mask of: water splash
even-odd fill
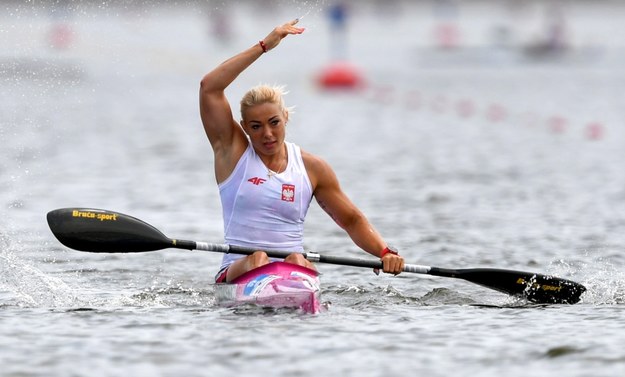
[[[181,283],[174,284],[171,280],[168,280],[165,287],[161,287],[154,285],[132,296],[135,301],[142,306],[152,306],[177,307],[185,306],[192,307],[212,307],[216,305],[216,299],[212,288],[200,290],[195,288],[186,287]]]
[[[401,305],[416,306],[423,306],[420,298],[412,296],[402,291],[391,285],[384,286],[375,286],[369,287],[361,285],[330,285],[323,288],[322,297],[329,305],[333,302],[340,302],[341,306],[354,308],[359,307],[367,308],[371,307],[384,308],[390,308]]]
[[[586,259],[590,262],[582,261],[573,262],[569,261],[559,260],[551,264],[550,271],[555,274],[559,274],[565,276],[573,276],[573,279],[579,279],[580,283],[586,286],[587,290],[581,297],[581,302],[586,304],[603,305],[616,305],[625,304],[625,272],[617,267],[615,263],[609,259],[604,257],[591,257],[590,252],[586,252]]]
[[[0,252],[0,274],[3,278],[0,281],[0,292],[4,292],[8,300],[3,300],[3,304],[21,307],[64,307],[73,306],[77,300],[75,290],[68,285],[61,279],[48,275],[30,263],[20,258],[12,251],[4,246],[6,242],[5,236],[0,236],[2,248]]]
[[[323,14],[327,5],[325,0],[317,0],[315,1],[299,1],[294,4],[294,11],[298,13],[296,18],[300,21],[299,22],[298,26],[306,28],[308,32],[309,32],[318,28],[317,19],[320,17],[318,16]]]
[[[429,306],[450,305],[468,305],[473,304],[476,302],[469,297],[453,290],[445,288],[435,288],[426,294],[421,298],[421,302],[425,305]]]

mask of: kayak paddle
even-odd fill
[[[63,208],[51,211],[47,215],[47,221],[52,232],[63,245],[76,250],[100,253],[124,253],[145,252],[172,248],[248,255],[254,253],[257,249],[229,245],[174,239],[169,238],[156,228],[141,220],[128,215],[107,210],[84,208]],[[452,269],[410,264],[406,264],[403,271],[407,272],[462,279],[492,289],[511,295],[522,297],[533,303],[564,304],[574,304],[578,302],[582,293],[586,291],[585,287],[579,283],[549,275],[511,270],[487,268]],[[312,262],[316,262],[370,268],[382,269],[382,261],[321,255],[313,252],[306,252],[302,255]],[[265,250],[268,256],[274,258],[285,258],[292,252]]]

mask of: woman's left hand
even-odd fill
[[[405,263],[403,256],[387,253],[381,260],[383,264],[383,272],[392,274],[397,275],[403,271]]]

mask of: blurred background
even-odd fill
[[[485,1],[329,1],[266,0],[262,1],[34,1],[3,1],[0,5],[0,217],[5,243],[38,250],[50,237],[42,217],[47,210],[64,206],[89,206],[152,214],[170,232],[179,231],[203,239],[221,239],[221,214],[212,172],[212,155],[198,118],[197,92],[202,75],[232,55],[256,43],[276,25],[299,16],[306,32],[283,42],[278,49],[266,55],[228,89],[236,116],[237,99],[251,86],[261,82],[286,84],[291,91],[287,100],[297,108],[288,137],[333,163],[347,191],[378,225],[407,248],[416,242],[433,243],[432,254],[452,244],[467,245],[467,239],[441,241],[441,232],[463,233],[468,223],[480,235],[488,227],[498,227],[492,247],[517,243],[543,229],[545,246],[566,253],[608,244],[625,226],[618,210],[625,198],[624,177],[620,167],[623,156],[624,85],[624,3],[620,1]],[[324,229],[328,219],[311,209],[310,233]],[[311,248],[325,248],[327,238],[309,237]],[[378,174],[386,177],[374,187],[371,178]],[[388,198],[398,198],[391,209]]]

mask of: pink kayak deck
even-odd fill
[[[320,309],[320,286],[318,272],[301,266],[283,262],[273,262],[250,271],[240,276],[231,283],[215,284],[216,297],[220,305],[229,307],[247,304],[278,308],[298,308],[307,313],[318,313]]]

